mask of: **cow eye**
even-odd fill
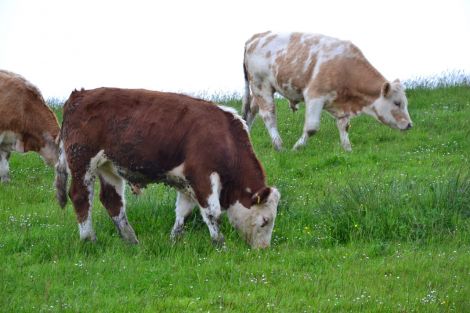
[[[263,221],[262,222],[261,227],[266,227],[264,226],[268,225],[269,221],[269,219],[265,217],[263,217]]]
[[[398,107],[400,107],[401,106],[401,102],[399,101],[394,101],[394,104]]]

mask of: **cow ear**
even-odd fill
[[[391,90],[391,84],[389,82],[385,82],[382,86],[381,92],[382,96],[386,98],[390,96]]]
[[[271,192],[271,189],[268,187],[263,187],[253,194],[252,198],[251,199],[251,205],[258,205],[262,204],[266,202]]]

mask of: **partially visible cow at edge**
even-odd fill
[[[177,188],[176,218],[171,234],[171,239],[176,239],[183,231],[184,220],[197,204],[200,208],[200,212],[209,229],[213,243],[223,244],[224,238],[219,229],[219,221],[222,211],[226,210],[230,222],[253,248],[269,247],[280,195],[277,189],[266,186],[264,170],[254,154],[245,122],[237,115],[235,110],[183,95],[144,90],[101,88],[92,90],[74,91],[65,104],[61,131],[59,163],[56,167],[56,184],[59,203],[63,208],[67,200],[66,189],[68,171],[72,176],[69,194],[76,212],[81,239],[94,241],[96,237],[92,225],[91,214],[95,176],[99,179],[101,186],[100,199],[116,226],[122,238],[129,243],[139,243],[127,218],[124,197],[125,180],[142,187],[151,182],[162,182]]]
[[[316,34],[296,33],[280,34],[269,32],[256,34],[246,42],[244,56],[245,91],[242,112],[245,120],[250,128],[257,113],[261,116],[272,140],[275,149],[280,150],[283,144],[277,128],[273,93],[277,92],[288,99],[293,112],[297,109],[299,102],[304,101],[306,106],[303,133],[293,147],[295,149],[305,145],[309,137],[319,131],[321,111],[326,110],[335,118],[342,146],[347,151],[352,151],[348,135],[349,123],[351,117],[364,113],[393,128],[404,130],[410,129],[412,124],[407,108],[408,104],[404,89],[398,79],[390,83],[370,64],[359,49],[350,42]]]
[[[46,104],[39,90],[20,75],[4,70],[0,70],[0,182],[6,182],[10,181],[8,160],[12,151],[23,152],[33,151],[38,152],[48,165],[53,166],[57,163],[58,157],[58,149],[55,140],[59,134],[59,125],[55,115],[52,111]]]

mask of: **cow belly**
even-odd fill
[[[286,88],[279,88],[278,86],[275,88],[277,92],[287,99],[291,101],[298,102],[300,102],[304,100],[302,93],[297,89],[293,88],[290,86],[289,86]]]
[[[155,175],[149,175],[145,173],[131,170],[117,166],[116,167],[118,174],[126,180],[132,184],[140,187],[144,187],[150,183],[162,183],[169,186],[174,188],[190,197],[190,198],[195,199],[195,194],[189,182],[183,174],[184,164],[182,164],[163,174]]]

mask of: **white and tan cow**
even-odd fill
[[[59,125],[55,115],[52,111],[46,104],[39,90],[33,85],[21,76],[8,71],[0,70],[0,182],[9,182],[9,168],[8,159],[12,151],[23,152],[33,151],[38,152],[47,164],[52,166],[57,162],[58,156],[58,150],[55,140],[59,133]]]
[[[305,145],[309,137],[319,130],[321,113],[323,109],[335,117],[343,148],[347,151],[352,151],[348,135],[349,122],[351,117],[364,113],[393,128],[404,130],[411,129],[412,123],[407,109],[408,103],[402,84],[397,80],[389,82],[372,66],[357,47],[349,41],[344,41],[318,34],[295,33],[280,34],[269,32],[253,35],[246,43],[244,58],[245,92],[243,100],[243,116],[250,127],[257,113],[261,116],[270,135],[275,149],[280,150],[283,144],[277,128],[273,94],[277,92],[288,99],[292,109],[296,110],[299,102],[304,101],[306,106],[305,121],[303,133],[294,146],[294,150]]]

